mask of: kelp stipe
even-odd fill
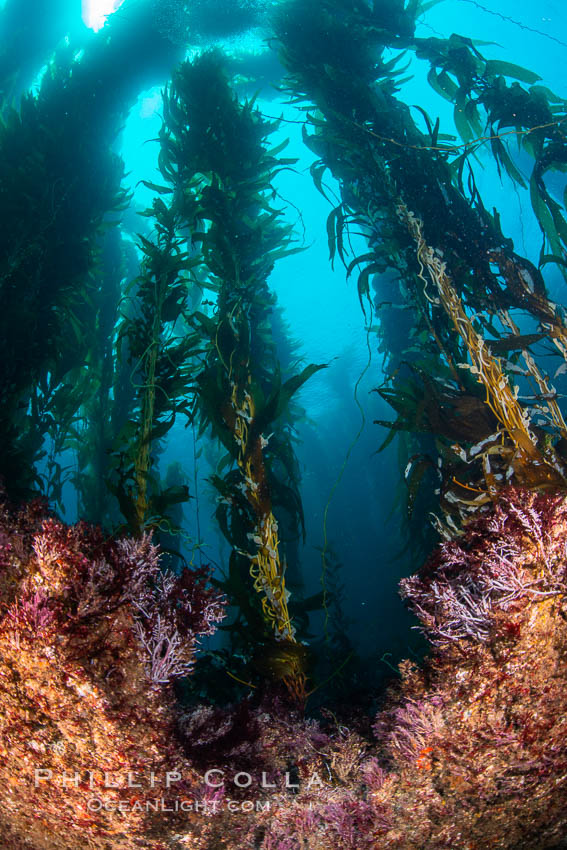
[[[77,376],[81,389],[81,405],[75,412],[71,426],[64,435],[62,448],[75,454],[74,470],[68,476],[76,495],[77,515],[87,521],[100,524],[107,529],[115,528],[119,520],[117,508],[108,491],[107,483],[109,456],[115,434],[115,398],[126,394],[119,389],[119,369],[115,354],[115,330],[122,293],[121,282],[126,267],[124,241],[120,232],[111,225],[101,236],[96,265],[91,275],[94,292],[90,301],[93,312],[92,331],[85,362]],[[54,503],[60,508],[61,497]]]
[[[530,198],[552,252],[543,249],[540,263],[557,262],[565,214],[547,192],[541,178],[547,167],[561,169],[565,154],[564,105],[527,70],[505,63],[485,61],[472,41],[456,36],[447,39],[416,39],[413,35],[419,4],[397,5],[393,15],[385,7],[331,0],[307,7],[292,0],[275,19],[284,62],[290,73],[287,86],[294,100],[315,102],[307,121],[314,131],[304,139],[321,158],[311,171],[318,187],[328,166],[341,183],[342,201],[329,216],[328,232],[332,252],[341,255],[350,276],[357,269],[360,302],[369,298],[371,277],[387,273],[396,301],[411,319],[410,344],[401,349],[392,322],[381,330],[387,365],[387,384],[379,390],[400,414],[392,428],[432,434],[436,441],[421,436],[406,467],[411,502],[427,470],[438,476],[439,506],[454,531],[461,520],[490,501],[511,480],[534,489],[565,487],[565,464],[561,452],[565,424],[547,373],[539,363],[538,343],[547,340],[556,347],[558,368],[566,352],[563,312],[548,299],[540,269],[518,254],[502,232],[498,215],[487,213],[475,183],[470,156],[484,141],[471,139],[471,127],[482,132],[481,116],[494,136],[491,149],[499,169],[519,183],[501,135],[511,126],[535,161]],[[400,98],[402,48],[433,64],[429,79],[435,90],[455,100],[464,145],[453,145],[421,108],[427,131],[420,130],[415,118]],[[347,263],[344,232],[353,222],[368,236],[369,251]],[[354,48],[332,51],[346,22],[356,36]],[[513,115],[508,107],[511,95],[526,106]],[[385,48],[401,51],[386,62]],[[535,330],[533,334],[520,334],[521,323]],[[518,80],[531,86],[524,91]]]
[[[278,499],[300,528],[302,523],[301,504],[295,483],[295,462],[289,438],[278,423],[295,391],[322,366],[308,366],[299,374],[283,381],[270,330],[270,315],[275,304],[266,282],[276,260],[293,251],[290,227],[280,222],[281,212],[271,207],[272,181],[279,170],[295,162],[277,157],[281,149],[269,151],[265,143],[276,125],[265,122],[250,101],[240,104],[227,84],[219,55],[210,53],[180,67],[165,94],[160,166],[165,182],[172,188],[171,208],[186,229],[200,266],[199,286],[213,293],[213,311],[196,310],[187,317],[205,350],[196,379],[196,406],[201,435],[209,428],[227,453],[221,467],[228,470],[211,478],[218,492],[217,520],[232,548],[228,579],[222,586],[237,604],[247,623],[234,625],[240,641],[262,659],[262,666],[301,697],[304,687],[304,649],[298,641],[288,608],[289,593],[285,581],[285,564],[276,517]]]
[[[34,467],[42,452],[46,434],[59,449],[70,431],[84,396],[85,385],[79,376],[93,338],[93,313],[88,300],[95,295],[89,273],[95,266],[97,244],[104,215],[125,202],[121,187],[122,163],[111,148],[117,134],[122,114],[120,106],[107,104],[108,112],[88,97],[97,85],[85,76],[67,51],[61,51],[45,73],[38,95],[25,95],[19,112],[7,110],[0,128],[0,170],[2,233],[0,237],[0,295],[3,307],[0,322],[0,355],[4,364],[0,381],[2,449],[0,475],[15,499],[37,488],[39,483]],[[51,463],[49,496],[60,498],[61,470]]]
[[[159,198],[154,198],[152,208],[144,214],[152,217],[155,229],[154,241],[140,234],[139,239],[143,257],[140,276],[130,283],[125,293],[122,321],[118,327],[117,346],[118,357],[126,363],[134,391],[127,418],[115,440],[112,452],[112,468],[107,485],[117,497],[123,515],[131,532],[138,536],[147,528],[163,526],[168,520],[168,508],[189,498],[187,487],[182,484],[164,488],[159,479],[157,459],[159,441],[164,439],[179,415],[190,417],[194,398],[197,357],[201,350],[200,338],[187,324],[192,282],[188,274],[197,261],[190,257],[183,237],[179,235],[181,224],[173,207],[169,207]]]

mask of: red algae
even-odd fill
[[[224,601],[208,584],[206,574],[162,575],[158,552],[150,539],[110,541],[84,523],[70,528],[44,516],[37,506],[1,515],[0,837],[6,849],[73,850],[78,846],[97,848],[256,848],[260,850],[485,849],[536,850],[556,846],[567,833],[567,692],[565,686],[567,647],[566,573],[567,501],[564,497],[508,489],[490,510],[469,523],[461,537],[441,544],[419,573],[402,582],[402,591],[431,643],[431,652],[421,668],[408,660],[400,665],[401,678],[386,696],[370,735],[358,721],[310,720],[275,693],[227,707],[203,705],[183,714],[175,701],[169,680],[192,671],[200,635],[211,633],[222,616]]]

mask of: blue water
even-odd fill
[[[285,118],[272,141],[290,138],[286,156],[298,157],[294,171],[281,174],[276,185],[283,206],[290,202],[286,215],[294,224],[298,243],[307,249],[278,263],[270,281],[293,338],[300,343],[300,354],[305,363],[330,363],[329,368],[313,377],[299,397],[306,414],[297,426],[297,451],[302,472],[302,490],[308,537],[300,555],[306,593],[314,593],[319,589],[321,565],[320,549],[324,544],[324,515],[327,504],[327,542],[342,564],[342,582],[346,589],[345,612],[352,622],[351,636],[362,652],[406,652],[414,640],[407,615],[397,596],[398,578],[419,566],[398,555],[405,544],[395,503],[401,475],[394,443],[382,454],[375,453],[386,434],[373,420],[391,418],[391,412],[373,390],[383,382],[381,356],[360,308],[354,281],[347,281],[340,262],[330,269],[325,221],[331,207],[314,187],[308,169],[314,158],[302,143],[298,112],[269,86],[259,91],[258,106],[266,115]],[[446,37],[455,32],[480,40],[484,55],[523,65],[539,73],[548,87],[564,95],[567,43],[567,4],[554,0],[532,3],[509,0],[446,0],[428,11],[419,24],[418,35]],[[124,239],[134,241],[136,226],[131,212],[148,206],[152,193],[138,183],[143,179],[160,183],[157,156],[164,79],[152,79],[150,87],[140,92],[126,122],[118,146],[128,172],[127,183],[133,193],[131,210],[127,212]],[[518,251],[536,260],[540,246],[540,234],[525,193],[520,196],[507,182],[502,186],[491,162],[483,161],[475,173],[486,207],[497,206],[502,216],[504,231],[514,239]],[[175,430],[163,458],[163,465],[182,459],[191,487],[197,475],[203,558],[221,565],[228,554],[215,526],[213,493],[205,480],[212,470],[205,451],[194,470],[190,433],[181,426]],[[0,18],[0,37],[11,38],[7,27],[21,26],[18,37],[26,40],[26,16],[35,12],[45,17],[43,34],[54,43],[68,34],[82,39],[85,34],[80,1],[49,2],[49,14],[45,14],[45,0],[27,3],[21,0],[21,17]],[[433,94],[417,61],[411,68],[416,77],[404,87],[403,99],[442,117],[442,132],[452,132],[452,107]],[[230,54],[251,59],[267,51],[264,30],[257,28],[214,41]],[[184,509],[188,535],[196,537],[194,502]],[[553,296],[560,297],[562,284],[552,271],[547,281]],[[189,49],[188,56],[212,43],[203,36]],[[329,192],[338,195],[338,189],[327,171],[326,182]],[[37,68],[30,64],[36,84],[45,58],[43,54]],[[360,237],[353,237],[355,253],[364,246]],[[563,188],[561,175],[553,187],[559,196]],[[73,504],[70,496],[66,515],[73,519]]]

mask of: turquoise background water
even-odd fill
[[[328,503],[327,541],[342,565],[346,615],[350,618],[352,638],[365,653],[406,653],[413,640],[409,619],[397,595],[397,580],[419,566],[398,555],[404,544],[396,498],[401,485],[395,443],[385,453],[375,453],[387,433],[372,420],[391,418],[391,411],[372,390],[383,382],[382,365],[371,323],[379,322],[379,315],[366,322],[360,307],[354,281],[347,281],[341,263],[329,266],[326,222],[331,206],[315,189],[308,170],[314,158],[301,141],[301,116],[272,86],[264,84],[258,94],[258,106],[265,115],[284,118],[272,141],[290,138],[286,156],[298,157],[295,170],[280,174],[276,188],[288,219],[295,224],[297,241],[307,250],[279,262],[270,280],[293,339],[299,343],[299,352],[304,361],[331,364],[311,379],[300,396],[306,415],[297,427],[297,451],[303,475],[302,492],[307,525],[307,540],[299,555],[307,594],[319,590],[325,507]],[[485,42],[480,49],[488,57],[518,63],[538,72],[546,85],[561,95],[567,95],[564,71],[567,61],[567,5],[556,0],[540,2],[446,0],[427,12],[420,21],[418,35],[447,37],[454,32]],[[134,241],[138,226],[132,212],[146,208],[152,194],[140,184],[141,179],[160,182],[157,160],[163,78],[141,93],[129,114],[119,142],[133,201],[123,223],[124,239]],[[542,241],[526,195],[501,182],[490,161],[480,158],[474,173],[486,207],[497,206],[502,216],[504,231],[514,239],[517,251],[536,260]],[[192,434],[180,425],[176,427],[162,461],[165,469],[170,462],[182,461],[193,495],[198,495],[204,558],[222,566],[228,554],[213,520],[214,498],[206,480],[211,470],[206,449],[194,470]],[[48,4],[22,2],[22,18],[35,9],[45,16],[45,26],[59,38],[83,35],[80,1]],[[453,132],[452,107],[435,95],[426,82],[424,69],[414,60],[411,70],[415,75],[399,95],[408,104],[419,104],[434,117],[441,116],[441,132]],[[254,28],[214,42],[230,55],[243,57],[251,63],[268,51],[265,29]],[[188,536],[197,538],[194,500],[184,511]],[[553,297],[564,301],[564,284],[551,272],[547,281]],[[213,43],[201,34],[190,47],[188,55]],[[338,187],[327,172],[327,190],[338,198]],[[561,175],[550,185],[560,198],[564,179]],[[8,22],[0,17],[0,36],[9,37]],[[364,243],[360,237],[353,236],[353,251],[360,253]],[[280,82],[277,63],[271,60],[275,85]],[[74,518],[71,498],[67,517]]]

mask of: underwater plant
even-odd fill
[[[186,485],[173,485],[164,489],[160,484],[155,455],[158,442],[166,436],[180,413],[190,418],[195,390],[195,359],[201,350],[201,339],[187,324],[191,287],[187,274],[198,261],[190,257],[183,237],[179,235],[181,224],[174,208],[170,208],[159,198],[155,198],[151,209],[143,214],[152,216],[155,226],[155,242],[139,234],[143,259],[139,276],[131,282],[124,294],[123,318],[118,329],[116,346],[119,358],[127,364],[134,390],[127,417],[115,439],[111,454],[109,488],[115,493],[131,533],[139,535],[148,527],[161,525],[167,518],[168,508],[190,498]]]
[[[33,847],[69,848],[86,839],[93,847],[126,847],[143,836],[145,845],[157,849],[164,845],[150,835],[159,820],[141,812],[142,801],[156,796],[148,772],[151,767],[163,782],[166,770],[174,773],[183,764],[187,770],[186,782],[198,783],[198,777],[184,758],[180,744],[174,744],[174,698],[169,682],[192,671],[201,636],[210,635],[224,616],[226,599],[208,583],[209,571],[185,571],[178,577],[160,570],[160,555],[148,534],[138,539],[105,539],[100,530],[83,523],[70,527],[49,516],[41,502],[34,502],[14,513],[4,503],[1,510],[0,625],[1,660],[0,767],[4,811],[0,820],[0,835],[3,847]],[[87,803],[92,795],[117,800],[117,787],[128,771],[137,772],[148,784],[134,794],[141,805],[128,817],[117,822]]]
[[[0,56],[0,105],[3,121],[0,129],[2,216],[4,224],[0,245],[0,296],[4,305],[1,355],[5,366],[0,380],[2,456],[0,475],[14,496],[27,497],[40,488],[62,507],[62,485],[74,475],[57,464],[62,450],[77,445],[77,432],[84,432],[85,407],[96,382],[92,357],[97,345],[97,324],[105,308],[92,310],[92,300],[99,304],[107,294],[96,271],[105,228],[118,220],[117,212],[125,205],[122,162],[113,147],[133,101],[148,81],[161,81],[185,52],[155,28],[155,11],[150,3],[127,0],[99,34],[81,37],[76,33],[55,51],[42,73],[38,92],[25,92],[20,101],[16,96],[33,72],[26,66],[41,57],[21,56],[22,36],[25,32],[26,49],[54,50],[57,40],[56,29],[62,22],[52,20],[53,8],[49,12],[49,26],[41,26],[45,13],[43,7],[21,28],[15,17],[16,5],[9,1],[2,10],[2,24],[13,31]],[[36,474],[39,460],[47,470],[47,481]],[[101,459],[114,435],[108,434]]]
[[[107,175],[116,191],[103,196],[108,206],[120,207],[126,197],[119,187],[122,165],[109,146],[119,117],[128,105],[129,85],[126,72],[107,90],[108,66],[123,26],[119,21],[110,32],[92,40],[81,58],[70,50],[46,73],[39,96],[25,100],[22,116],[11,114],[5,128],[6,146],[26,152],[23,135],[43,108],[47,116],[65,114],[55,140],[47,122],[32,141],[37,147],[44,139],[62,151],[70,138],[99,120],[107,133],[104,139],[93,132],[86,149],[93,157],[89,174],[101,195],[99,206],[77,182],[83,206],[65,188],[82,164],[66,160],[67,171],[52,181],[65,202],[60,204],[53,195],[49,234],[39,229],[38,245],[56,263],[63,259],[65,239],[82,252],[76,271],[69,250],[64,270],[43,260],[36,266],[43,276],[36,291],[28,285],[29,303],[21,322],[7,297],[7,313],[18,321],[18,339],[11,324],[4,337],[8,360],[18,371],[20,384],[6,371],[4,475],[13,496],[23,496],[42,483],[44,492],[63,510],[63,487],[67,479],[76,484],[80,513],[111,527],[117,525],[117,510],[104,487],[115,497],[130,531],[139,536],[147,525],[160,526],[170,507],[189,498],[184,483],[163,489],[156,470],[160,444],[181,411],[192,424],[195,419],[196,374],[200,371],[199,398],[207,396],[202,342],[209,352],[214,344],[209,315],[189,309],[189,300],[199,291],[199,272],[209,276],[207,287],[215,299],[220,290],[213,276],[223,276],[212,261],[223,250],[204,252],[202,238],[195,238],[190,229],[200,228],[189,208],[189,192],[147,185],[159,195],[152,206],[156,237],[138,236],[144,257],[141,272],[124,293],[109,285],[96,265],[104,213],[102,199]],[[243,511],[244,538],[227,512],[228,499],[219,504],[219,520],[239,552],[240,564],[233,568],[232,595],[270,641],[275,609],[281,609],[278,633],[293,634],[283,582],[284,565],[275,515],[281,510],[285,534],[298,537],[304,529],[296,463],[288,430],[280,425],[252,436],[248,448],[228,459],[257,487],[245,497],[236,488],[235,469],[215,478],[224,500],[226,486],[235,495],[230,510]],[[249,281],[240,281],[246,299],[242,316],[250,312],[255,368],[239,377],[237,409],[245,409],[249,378],[258,382],[255,416],[265,429],[282,416],[292,395],[318,367],[309,367],[286,382],[281,379],[269,322],[276,305],[265,283],[274,261],[288,252],[289,228],[275,223],[280,212],[270,210],[249,227],[253,241],[240,255],[252,268],[264,254],[255,272],[256,292]],[[241,214],[240,204],[248,205],[249,216],[256,216],[271,192],[270,178],[290,162],[265,153],[261,141],[273,127],[257,133],[262,122],[249,103],[242,110],[242,127],[249,123],[251,156],[259,159],[244,175],[239,175],[241,150],[233,161],[235,186],[241,179],[240,197],[235,199],[234,220]],[[197,213],[206,221],[215,221],[220,244],[222,209],[215,209],[212,188],[195,183]],[[19,240],[12,240],[6,259],[10,272],[5,281],[7,295],[16,291],[14,273],[24,279],[30,270],[13,259]],[[74,204],[83,210],[91,228],[89,240],[79,234],[80,215],[68,220]],[[257,594],[241,579],[245,564],[264,600],[264,607],[256,611]],[[30,171],[29,179],[37,188],[50,184],[50,174]],[[257,564],[247,557],[259,533],[263,541]],[[65,451],[76,451],[76,469],[70,469]],[[191,131],[207,140],[206,122]],[[40,480],[35,467],[48,450]],[[223,94],[224,102],[237,115],[237,104]],[[239,418],[231,430],[248,428],[246,420]],[[119,170],[105,174],[106,158]],[[293,648],[288,665],[295,669],[294,655],[304,652]],[[6,200],[13,197],[15,189],[6,182]],[[243,456],[256,454],[254,478],[250,459]],[[201,165],[187,161],[184,173]],[[28,208],[37,207],[37,199],[30,194]],[[231,234],[234,241],[247,236],[244,231]],[[59,167],[52,150],[46,161]],[[172,106],[165,125],[177,117]],[[227,155],[230,133],[221,142]],[[225,273],[225,295],[230,283],[230,271]],[[208,421],[202,404],[201,427]],[[93,156],[102,150],[98,169]],[[167,162],[167,144],[159,163]],[[168,206],[160,195],[173,195]],[[261,487],[262,502],[253,494]],[[235,447],[236,433],[229,440]]]
[[[276,260],[298,249],[290,247],[291,227],[280,222],[281,212],[270,205],[274,175],[295,162],[277,157],[283,147],[270,151],[265,142],[276,125],[263,120],[251,101],[240,104],[226,81],[219,55],[207,52],[192,63],[184,63],[174,76],[164,98],[164,125],[161,132],[160,169],[173,194],[172,209],[186,228],[202,273],[195,285],[213,294],[212,311],[195,310],[186,317],[206,349],[195,378],[200,434],[209,427],[227,453],[219,468],[229,469],[223,476],[217,474],[211,479],[219,494],[217,516],[221,529],[232,547],[226,591],[237,601],[248,622],[241,632],[257,631],[256,643],[266,644],[266,655],[274,654],[273,668],[301,692],[305,651],[296,638],[287,603],[289,596],[284,577],[285,568],[275,511],[280,503],[299,527],[302,522],[301,502],[296,487],[295,461],[288,434],[276,424],[296,391],[322,366],[312,365],[283,382],[269,323],[275,304],[266,282]]]
[[[122,296],[121,284],[125,266],[122,237],[117,230],[108,230],[103,236],[99,260],[93,274],[97,281],[92,299],[95,312],[94,325],[85,363],[77,377],[83,388],[81,405],[74,415],[71,427],[63,431],[63,450],[73,451],[77,460],[70,479],[77,496],[77,515],[89,522],[98,523],[107,529],[116,525],[116,510],[109,496],[107,482],[110,450],[114,439],[116,413],[114,398],[119,395],[122,403],[127,395],[126,390],[119,386],[119,365],[115,359],[114,338],[120,300]],[[65,506],[61,493],[56,500],[46,485],[44,492],[61,511]],[[55,452],[56,446],[52,445],[49,450]]]
[[[277,122],[265,121],[253,101],[238,101],[216,53],[182,64],[166,91],[159,163],[165,185],[146,184],[156,195],[148,214],[154,233],[138,235],[143,261],[122,298],[117,334],[118,277],[104,299],[100,277],[92,286],[94,322],[84,292],[92,255],[73,279],[73,298],[47,292],[58,330],[72,325],[77,298],[79,351],[60,348],[56,334],[28,371],[6,414],[15,433],[29,409],[36,434],[52,437],[46,475],[51,495],[62,493],[58,453],[83,433],[97,450],[91,477],[108,471],[107,448],[114,438],[110,482],[133,537],[120,538],[83,523],[68,527],[36,501],[18,509],[0,505],[0,844],[22,850],[166,848],[288,850],[367,850],[371,848],[548,850],[566,837],[567,821],[565,718],[567,481],[567,427],[543,355],[563,374],[567,343],[563,310],[548,299],[541,268],[561,261],[564,215],[547,190],[544,175],[563,164],[562,104],[524,69],[485,60],[468,39],[415,39],[415,18],[426,7],[416,1],[325,0],[283,3],[278,26],[291,92],[307,113],[306,143],[319,155],[311,174],[322,192],[327,167],[339,178],[342,197],[327,220],[330,253],[357,275],[361,305],[372,313],[371,288],[394,291],[389,305],[403,314],[407,339],[386,322],[378,330],[389,380],[379,391],[397,413],[390,433],[409,431],[408,498],[414,506],[421,482],[439,489],[437,528],[444,538],[422,569],[400,586],[432,650],[421,668],[407,660],[373,720],[358,706],[305,718],[308,651],[302,640],[309,603],[290,598],[282,520],[300,536],[303,520],[289,402],[320,365],[284,376],[274,328],[276,302],[267,282],[275,261],[296,249],[276,202],[275,176],[295,164],[267,146]],[[178,466],[162,484],[158,472],[162,442],[179,416],[189,425],[188,454],[209,433],[223,450],[212,481],[218,493],[217,521],[231,548],[228,577],[214,580],[207,568],[168,573],[148,531],[188,496]],[[520,175],[499,133],[512,127],[535,160],[531,198],[545,241],[539,269],[517,253],[477,191],[471,160],[487,121],[497,167],[518,183]],[[202,637],[226,628],[232,643],[213,657],[244,660],[246,698],[181,708],[174,694],[190,688]],[[399,95],[401,49],[431,64],[430,82],[456,103],[464,145],[452,145],[421,108],[417,120]],[[349,651],[338,581],[331,568],[327,588],[335,596],[334,653]],[[368,251],[349,260],[346,247],[351,224],[368,238]],[[81,498],[101,513],[101,495],[86,484]],[[250,665],[263,674],[263,688],[253,688]],[[238,608],[234,622],[222,623],[228,603]]]
[[[405,461],[410,509],[425,474],[433,469],[438,497],[438,530],[451,536],[468,515],[489,503],[510,481],[535,489],[564,487],[567,478],[562,449],[566,425],[543,356],[555,356],[555,370],[561,372],[566,351],[564,311],[548,297],[541,269],[550,262],[561,265],[561,235],[565,230],[562,207],[547,192],[543,175],[550,169],[562,169],[566,146],[562,125],[565,119],[564,102],[538,83],[537,75],[509,63],[485,60],[469,38],[419,39],[413,36],[420,3],[374,4],[329,0],[310,6],[291,0],[276,15],[276,28],[288,77],[285,88],[306,113],[305,141],[320,158],[311,169],[317,187],[325,194],[322,179],[328,167],[339,182],[342,200],[330,213],[327,226],[331,256],[339,255],[349,276],[358,271],[357,287],[363,310],[371,306],[370,281],[384,275],[386,296],[377,303],[378,314],[393,301],[410,327],[409,344],[401,347],[392,321],[379,328],[387,378],[379,392],[399,413],[390,428],[414,432]],[[512,241],[502,233],[498,212],[488,213],[477,187],[471,160],[488,136],[498,169],[521,186],[523,182],[509,154],[505,137],[510,126],[534,161],[530,198],[545,238],[539,268],[516,252]],[[431,64],[429,80],[435,90],[455,102],[456,123],[464,144],[454,144],[419,106],[417,119],[402,99],[405,68],[399,66],[408,51]],[[354,225],[366,235],[369,250],[351,260],[347,256],[347,230]],[[513,113],[510,97],[526,106]],[[345,44],[344,27],[352,34]]]
[[[69,52],[61,51],[45,72],[38,95],[24,95],[19,112],[7,109],[0,129],[2,218],[4,223],[0,240],[0,296],[3,304],[0,349],[3,365],[0,381],[2,452],[0,475],[14,496],[28,494],[39,486],[34,464],[42,454],[46,435],[60,447],[84,398],[84,383],[78,379],[91,344],[92,326],[89,300],[94,294],[89,272],[95,265],[96,248],[105,214],[121,206],[125,198],[120,186],[123,165],[111,148],[119,128],[122,111],[107,103],[101,108],[84,94],[97,86],[85,78]],[[51,485],[55,485],[55,469],[51,469]]]
[[[149,848],[292,848],[296,850],[342,850],[386,848],[483,850],[493,845],[506,850],[548,850],[558,844],[567,830],[565,661],[567,645],[565,547],[567,543],[567,504],[564,496],[509,489],[502,492],[498,503],[470,522],[461,538],[441,544],[421,571],[402,582],[402,589],[430,642],[432,650],[421,669],[407,660],[370,728],[370,718],[355,714],[337,717],[323,710],[320,721],[305,716],[277,693],[250,696],[230,706],[198,705],[183,711],[166,681],[192,671],[200,635],[210,634],[224,614],[226,599],[208,584],[206,572],[188,570],[178,578],[160,571],[159,553],[149,538],[110,540],[85,523],[70,527],[49,516],[37,501],[15,512],[3,505],[0,515],[0,837],[5,847],[39,850],[73,850],[86,839],[94,850],[142,845]]]

